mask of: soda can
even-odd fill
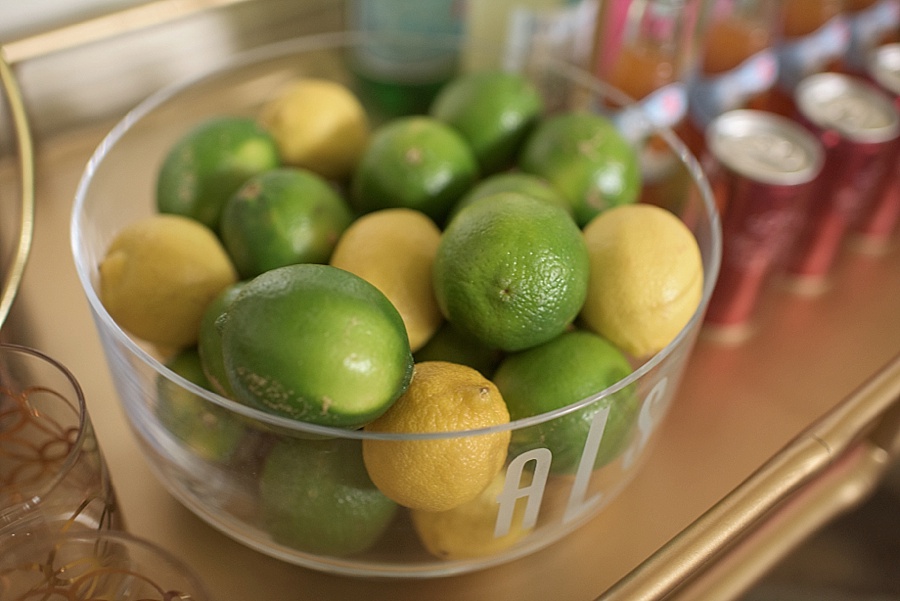
[[[824,152],[819,140],[806,129],[790,119],[768,111],[739,109],[725,112],[711,122],[706,133],[706,165],[711,185],[717,195],[724,195],[725,210],[722,216],[723,255],[719,276],[705,316],[706,333],[738,341],[752,331],[752,322],[761,293],[803,223],[814,185],[824,163]]]
[[[819,138],[825,151],[824,166],[815,191],[808,218],[788,259],[786,270],[796,292],[815,294],[827,288],[829,275],[853,223],[877,197],[886,172],[894,166],[894,147],[900,133],[900,120],[897,109],[886,94],[860,77],[833,72],[824,72],[807,77],[798,86],[795,97],[799,120]]]
[[[866,210],[854,227],[856,247],[861,250],[877,254],[885,251],[900,222],[900,144],[895,144],[895,156],[893,167],[888,169],[878,198]],[[895,106],[900,111],[900,42],[881,46],[874,50],[867,65],[867,73],[870,79],[892,98]]]

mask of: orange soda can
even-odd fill
[[[713,120],[706,131],[707,165],[713,166],[708,172],[715,193],[727,195],[725,212],[722,216],[723,253],[720,273],[705,316],[707,331],[740,337],[749,331],[761,292],[783,258],[790,241],[796,234],[804,220],[811,194],[824,162],[824,151],[816,137],[791,119],[770,112],[749,109],[727,111]]]
[[[877,197],[887,171],[895,165],[894,148],[900,133],[900,117],[889,96],[860,77],[832,72],[811,75],[798,86],[795,98],[800,121],[818,137],[825,150],[825,161],[810,209],[809,217],[788,259],[787,270],[796,292],[817,293],[825,290],[828,277],[851,227]]]

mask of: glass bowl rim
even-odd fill
[[[663,138],[689,172],[693,184],[700,189],[700,198],[709,221],[710,247],[709,270],[705,270],[701,301],[688,322],[671,342],[615,384],[585,398],[548,412],[489,427],[448,432],[389,433],[314,424],[266,412],[220,395],[191,382],[170,369],[135,342],[108,314],[99,299],[80,250],[82,236],[81,223],[89,187],[99,166],[120,140],[145,116],[190,88],[255,64],[305,52],[342,49],[374,39],[423,43],[459,43],[458,36],[414,36],[389,34],[377,36],[361,32],[350,31],[309,35],[273,43],[237,53],[210,70],[170,83],[148,96],[127,112],[102,139],[88,161],[77,185],[70,223],[70,241],[79,279],[92,309],[103,325],[111,331],[115,341],[159,375],[213,404],[231,412],[295,434],[310,434],[324,437],[384,440],[427,440],[463,437],[517,430],[550,421],[582,409],[635,383],[661,363],[699,326],[713,290],[720,266],[722,248],[720,219],[708,180],[697,159],[670,128],[658,128],[654,131]],[[579,67],[556,59],[547,60],[568,78],[594,93],[612,95],[618,99],[634,104],[633,99]]]

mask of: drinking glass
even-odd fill
[[[82,599],[120,601],[212,601],[201,581],[183,561],[153,543],[122,531],[81,530],[77,531],[47,533],[15,541],[0,554],[0,599],[8,601],[67,600]]]
[[[0,544],[7,544],[6,538],[27,536],[39,531],[119,528],[122,524],[107,466],[97,442],[79,383],[66,367],[39,351],[14,344],[0,344]]]

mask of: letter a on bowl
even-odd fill
[[[536,523],[552,459],[552,452],[546,448],[536,448],[523,453],[516,457],[508,466],[503,489],[497,500],[500,506],[494,532],[495,538],[507,535],[511,528],[515,506],[518,499],[524,497],[528,498],[522,525],[523,529],[533,528]],[[520,487],[521,479],[526,465],[534,460],[534,470],[530,484],[524,487]]]

